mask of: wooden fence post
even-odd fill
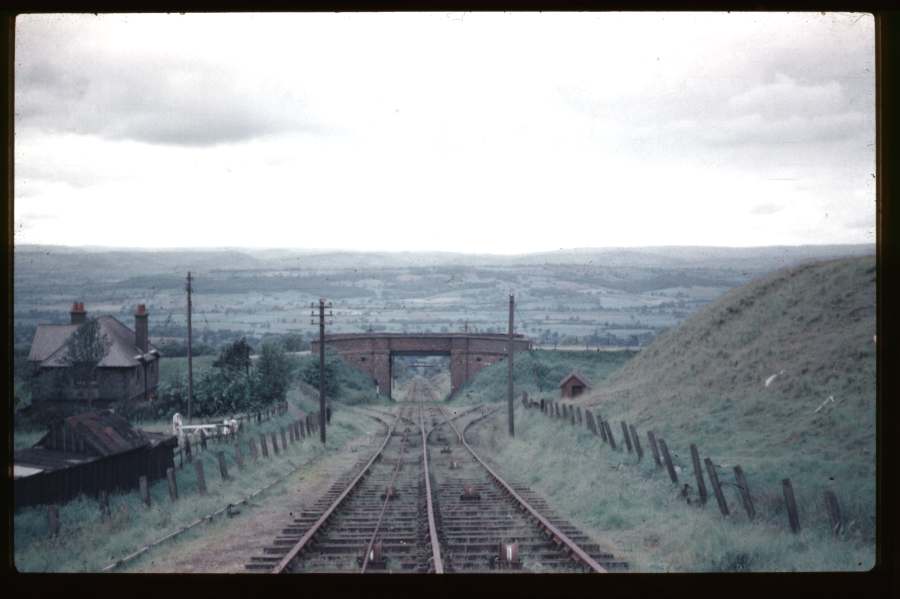
[[[224,452],[220,451],[217,454],[219,469],[222,480],[225,481],[229,480],[229,477],[226,465]]]
[[[148,508],[151,504],[151,500],[149,490],[147,477],[144,475],[139,476],[139,484],[140,494],[144,503]]]
[[[241,471],[244,467],[244,463],[243,456],[240,444],[236,442],[235,447],[235,460],[238,467]]]
[[[826,509],[831,524],[832,534],[836,536],[840,534],[843,529],[843,521],[838,501],[836,495],[830,490],[825,490],[824,495]]]
[[[676,484],[678,483],[677,475],[672,462],[671,457],[666,444],[664,440],[660,437],[657,441],[668,473],[672,482]]]
[[[576,423],[575,407],[570,405],[569,410],[569,417],[570,425],[574,426]]]
[[[709,457],[704,460],[713,490],[716,497],[719,508],[723,516],[729,516],[729,510],[719,481],[717,472],[713,463]]]
[[[56,504],[48,505],[48,530],[50,538],[58,535],[60,530],[59,508]]]
[[[192,463],[192,454],[190,438],[187,434],[184,438],[185,439],[184,450],[183,449],[184,455],[188,463]]]
[[[281,444],[282,450],[286,450],[287,446],[286,434],[285,427],[282,426],[280,429]]]
[[[700,501],[702,505],[706,504],[708,496],[705,484],[698,450],[695,444],[691,444],[690,449],[693,467]]]
[[[166,474],[168,485],[168,489],[171,502],[177,501],[178,497],[177,482],[174,469],[170,467],[166,469]]]
[[[294,424],[289,422],[287,426],[288,438],[291,444],[295,443],[295,433]]]
[[[305,438],[305,434],[304,425],[302,420],[298,420],[296,424],[300,437],[301,441]]]
[[[593,415],[589,410],[585,410],[585,417],[586,425],[589,431],[590,431],[595,435],[597,434],[596,425]]]
[[[609,443],[613,449],[617,449],[617,447],[609,422],[604,420],[604,425]]]
[[[198,460],[195,464],[196,475],[197,479],[198,490],[201,495],[205,495],[207,491],[203,464],[203,460]]]
[[[800,527],[799,517],[795,500],[793,489],[789,477],[782,480],[783,489],[783,493],[787,509],[791,529],[794,534],[799,533]]]
[[[605,422],[598,414],[597,418],[597,422],[602,441],[605,443],[608,443],[608,438],[607,438]]]
[[[662,467],[662,462],[655,434],[652,430],[647,432],[648,442],[650,446],[653,457],[657,467]]]
[[[207,440],[205,431],[202,429],[200,430],[201,444],[201,448],[205,450],[207,447]]]
[[[276,457],[279,453],[279,449],[277,441],[277,435],[275,431],[271,431],[271,439],[273,452]]]
[[[262,454],[263,458],[268,458],[269,456],[268,448],[267,444],[267,440],[264,433],[260,433],[259,437],[260,439],[260,447]]]
[[[625,444],[627,448],[628,453],[632,453],[633,451],[632,445],[630,437],[629,431],[625,422],[624,421],[620,421],[624,439],[625,439]]]
[[[643,450],[640,442],[639,437],[634,426],[629,424],[631,435],[635,450],[638,456],[638,462],[642,461],[643,455]]]
[[[583,419],[582,412],[580,407],[576,407],[576,417],[578,425],[582,425],[583,423]]]
[[[110,515],[109,497],[106,489],[101,489],[99,492],[99,505],[101,517],[104,519],[109,517]]]
[[[746,478],[742,469],[738,464],[734,468],[735,477],[745,510],[750,520],[755,519],[755,511]]]
[[[258,452],[255,439],[250,437],[249,441],[249,445],[251,458],[254,462],[258,460]]]

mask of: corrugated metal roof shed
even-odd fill
[[[124,419],[108,411],[91,411],[71,416],[53,425],[50,431],[35,445],[49,449],[60,449],[60,437],[67,436],[69,440],[69,447],[73,447],[83,443],[84,452],[92,455],[107,456],[132,450],[149,444],[149,440],[143,432],[134,428]]]
[[[24,466],[49,472],[98,460],[101,456],[93,456],[75,452],[51,450],[40,447],[27,448],[14,452],[14,465],[18,467]]]

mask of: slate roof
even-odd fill
[[[136,345],[134,331],[112,316],[104,315],[97,318],[101,331],[110,343],[106,356],[98,363],[98,367],[134,367],[141,364],[134,356],[143,353]],[[52,325],[42,324],[37,327],[28,360],[38,361],[42,367],[66,367],[65,358],[68,352],[66,341],[81,325]],[[150,350],[156,349],[151,343]]]
[[[108,411],[94,411],[77,414],[64,419],[62,425],[70,432],[82,438],[88,453],[104,456],[117,454],[148,445],[150,441],[139,429],[135,429],[123,418]],[[51,430],[34,447],[42,446],[44,442],[52,432]]]
[[[560,381],[558,386],[561,387],[563,386],[573,377],[579,380],[585,387],[591,387],[589,380],[582,374],[575,369],[568,374]]]
[[[69,337],[72,334],[78,329],[80,325],[56,325],[42,324],[37,327],[28,358],[29,361],[34,361],[43,362],[61,347]]]

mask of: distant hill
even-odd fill
[[[608,418],[629,420],[642,429],[654,428],[678,449],[681,464],[689,464],[688,444],[696,443],[700,449],[723,463],[744,465],[760,497],[777,499],[782,477],[790,477],[809,506],[817,505],[825,488],[834,488],[863,529],[870,532],[874,517],[876,361],[875,356],[875,258],[867,256],[806,264],[783,269],[735,289],[660,336],[583,400]]]
[[[762,272],[810,260],[874,254],[874,245],[777,246],[752,248],[692,247],[591,248],[517,255],[470,254],[446,252],[370,252],[317,250],[228,248],[214,249],[161,249],[157,250],[29,245],[16,245],[15,250],[15,268],[45,272],[52,271],[66,272],[75,269],[101,272],[111,268],[139,275],[170,273],[192,270],[198,272],[218,270],[293,269],[335,270],[367,268],[400,268],[442,266],[487,266],[588,265],[609,267],[660,268],[728,268]]]

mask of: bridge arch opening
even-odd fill
[[[405,352],[394,352],[391,357],[391,379],[392,397],[396,400],[405,400],[414,386],[420,390],[424,386],[415,384],[424,380],[426,392],[419,394],[421,399],[439,401],[446,399],[451,394],[451,360],[449,352],[435,353]]]

